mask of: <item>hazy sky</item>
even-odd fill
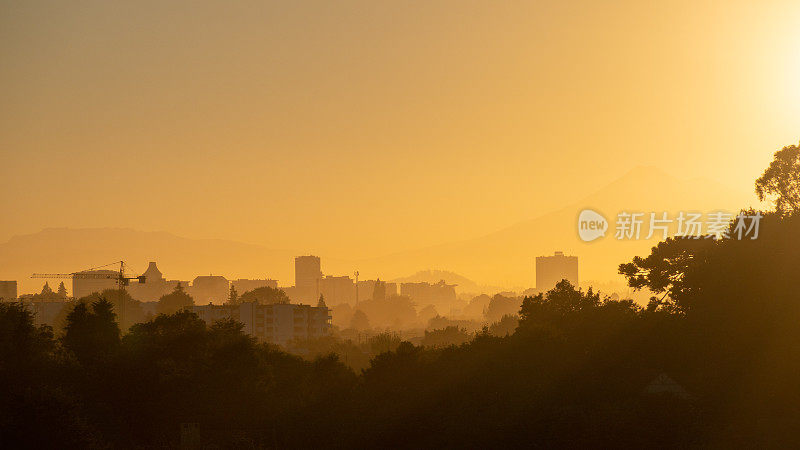
[[[638,165],[658,165],[669,173],[687,178],[705,176],[746,192],[777,149],[800,140],[800,3],[793,1],[547,1],[543,2],[455,1],[177,2],[179,1],[0,1],[0,235],[0,240],[52,226],[90,227],[117,226],[166,231],[190,237],[214,237],[351,256],[368,256],[480,235],[573,201]]]

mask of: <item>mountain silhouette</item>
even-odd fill
[[[536,256],[551,255],[555,250],[579,257],[579,271],[582,280],[619,280],[617,265],[629,261],[634,255],[646,255],[658,239],[644,240],[616,240],[614,226],[618,212],[644,212],[643,238],[649,228],[649,213],[666,211],[672,219],[680,211],[710,212],[714,210],[726,210],[734,213],[753,204],[755,196],[737,192],[719,183],[704,179],[682,180],[653,167],[636,167],[620,178],[599,188],[582,199],[562,208],[478,238],[439,245],[362,261],[360,266],[380,268],[389,273],[406,273],[420,266],[439,267],[469,276],[479,284],[491,284],[524,289],[535,286],[534,260]],[[604,215],[609,222],[609,229],[605,237],[589,243],[580,240],[577,233],[577,217],[582,209],[592,209]],[[558,195],[548,191],[542,195]]]
[[[484,291],[486,287],[480,286],[473,281],[459,274],[449,271],[443,270],[429,269],[416,272],[409,276],[395,278],[388,281],[398,283],[421,282],[436,283],[440,281],[444,281],[449,284],[456,284],[456,291],[463,292],[476,293]]]
[[[355,268],[362,272],[362,279],[374,278],[393,279],[412,272],[416,275],[399,279],[413,281],[445,281],[461,285],[461,290],[487,285],[522,289],[535,286],[534,257],[560,251],[580,257],[580,276],[582,280],[618,280],[615,267],[637,255],[646,255],[657,240],[619,241],[614,238],[614,229],[609,229],[605,237],[590,243],[580,241],[577,234],[577,216],[582,209],[589,208],[604,214],[612,228],[618,211],[661,212],[728,210],[734,212],[751,204],[755,198],[705,179],[681,180],[653,167],[637,167],[618,179],[559,209],[476,238],[362,260],[337,258],[344,255],[322,255],[324,274],[351,274]],[[284,286],[292,285],[294,276],[293,257],[310,252],[306,249],[271,249],[257,245],[219,239],[191,239],[164,232],[148,232],[122,228],[49,228],[36,233],[14,237],[0,245],[0,279],[16,279],[20,285],[20,294],[39,290],[45,281],[29,279],[32,272],[73,272],[124,259],[134,273],[144,271],[149,261],[155,261],[168,279],[190,280],[199,275],[217,274],[232,278],[275,278]],[[422,268],[442,268],[438,271],[417,272]],[[552,191],[541,195],[558,195]]]

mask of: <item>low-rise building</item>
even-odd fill
[[[327,305],[333,306],[344,303],[354,303],[355,299],[355,282],[348,276],[329,276],[322,279],[320,285],[320,290],[324,298]]]
[[[387,299],[392,297],[398,295],[398,287],[397,283],[391,282],[386,282],[379,280],[360,280],[358,283],[358,297],[359,301],[369,300],[376,297],[375,287],[380,283],[381,288],[381,292],[377,297],[381,299]]]
[[[230,286],[228,281],[225,277],[209,275],[210,276],[199,276],[194,279],[191,286],[187,291],[193,298],[196,304],[205,304],[209,303],[222,304],[228,300],[230,291]]]
[[[79,274],[90,274],[95,277],[90,278],[77,276],[73,276],[72,281],[72,289],[73,297],[77,299],[83,298],[95,293],[100,293],[107,289],[118,289],[118,280],[119,272],[112,270],[94,270],[90,271],[83,271]]]
[[[301,304],[275,304],[263,305],[250,302],[237,305],[217,305],[211,304],[192,307],[193,311],[209,325],[221,319],[234,319],[244,324],[244,332],[262,341],[283,345],[294,339],[306,339],[330,335],[331,323],[330,310],[326,307],[317,307]]]
[[[0,301],[12,301],[16,299],[18,295],[17,281],[0,281]]]
[[[431,305],[449,308],[457,298],[455,291],[455,284],[447,284],[443,280],[433,284],[425,282],[413,283],[401,283],[400,287],[401,291],[401,295],[409,297],[421,306]]]

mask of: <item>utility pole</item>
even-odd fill
[[[357,270],[354,272],[355,280],[355,302],[357,308],[359,302],[358,291],[358,281],[359,273]]]
[[[124,261],[120,261],[120,265],[118,281],[118,293],[120,304],[120,318],[119,322],[120,326],[120,331],[124,333],[124,323],[125,299],[124,295],[125,289],[125,284],[127,281],[124,277]]]

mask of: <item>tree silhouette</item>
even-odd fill
[[[568,280],[562,280],[551,290],[544,294],[539,294],[533,297],[526,297],[523,301],[520,311],[520,327],[529,327],[535,324],[550,323],[558,323],[563,318],[572,313],[584,312],[593,308],[597,307],[601,304],[599,294],[593,292],[591,288],[585,293],[579,289],[574,288]]]
[[[800,211],[800,147],[794,145],[785,147],[774,154],[774,158],[761,177],[756,180],[755,187],[759,200],[772,199],[775,205],[775,212],[782,216],[793,214]]]
[[[492,335],[501,337],[511,335],[515,332],[518,326],[519,322],[519,318],[516,314],[512,315],[505,315],[498,321],[493,323],[489,326],[487,331]]]
[[[0,361],[0,373],[5,373],[6,370],[17,369],[28,363],[46,358],[53,350],[54,345],[52,331],[48,326],[35,327],[32,312],[21,303],[0,302]]]
[[[61,341],[65,349],[74,354],[78,361],[85,365],[94,365],[107,360],[111,352],[115,351],[120,341],[120,330],[116,320],[116,316],[113,311],[113,305],[104,298],[88,305],[84,303],[78,303],[72,311],[67,315],[65,329]]]
[[[461,329],[456,326],[449,326],[442,329],[426,330],[421,344],[428,347],[444,347],[463,344],[469,341],[472,337],[465,329]]]
[[[195,305],[193,298],[182,289],[178,285],[171,293],[163,296],[158,300],[157,310],[159,314],[171,314],[186,308],[190,308]]]
[[[378,355],[378,354],[395,350],[400,344],[401,340],[396,333],[384,332],[371,337],[366,341],[369,346],[371,355]]]
[[[368,318],[366,314],[361,310],[357,309],[354,313],[350,323],[350,328],[358,330],[366,330],[370,328],[370,323]]]
[[[136,323],[142,322],[145,318],[145,314],[140,301],[134,300],[127,291],[118,289],[106,289],[99,293],[96,292],[88,296],[78,299],[76,303],[85,303],[90,304],[104,299],[111,303],[120,328],[123,332],[127,331],[130,326]]]
[[[46,281],[40,293],[41,297],[50,297],[54,296],[54,293],[47,282]]]
[[[245,293],[239,296],[239,303],[255,302],[262,305],[275,304],[285,304],[289,303],[289,299],[283,290],[278,289],[267,286],[264,286]]]
[[[516,298],[505,297],[497,293],[490,301],[487,307],[484,315],[487,320],[493,322],[501,320],[503,316],[507,315],[514,314],[520,309],[520,301]]]
[[[228,303],[231,305],[236,305],[240,303],[239,301],[239,297],[234,285],[232,283],[231,285],[229,295]]]

